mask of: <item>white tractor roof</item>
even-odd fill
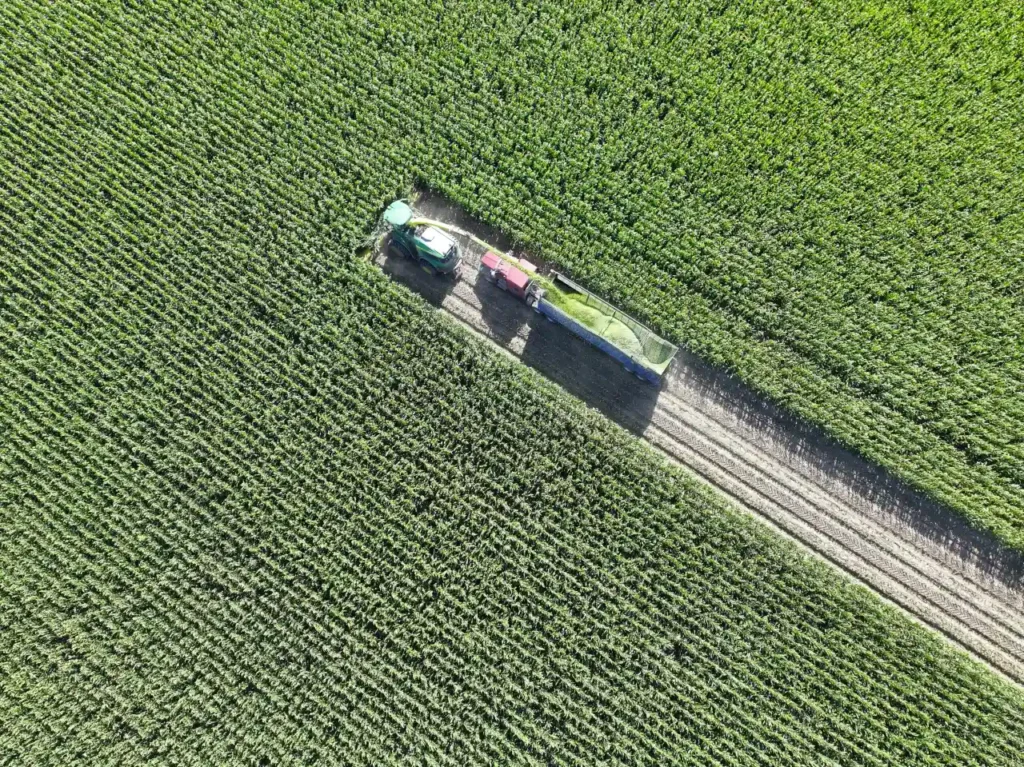
[[[449,236],[433,226],[426,226],[419,234],[420,239],[432,249],[440,253],[446,253],[455,245],[455,241]]]

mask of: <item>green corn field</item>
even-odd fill
[[[720,365],[1019,550],[1024,548],[1022,147],[1021,12],[1014,4],[514,3],[141,2],[44,3],[12,0],[0,8],[0,764],[250,764],[1013,765],[1024,751],[1024,697],[1019,689],[752,521],[555,386],[475,340],[353,254],[386,203],[418,183],[440,190],[667,336]]]

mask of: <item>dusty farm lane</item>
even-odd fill
[[[787,416],[730,376],[681,350],[660,390],[636,379],[610,358],[477,275],[481,246],[461,237],[466,263],[459,282],[428,274],[411,262],[382,251],[372,255],[384,271],[474,332],[485,337],[706,480],[742,508],[763,519],[1015,681],[1024,683],[1024,559],[878,468],[839,447],[821,433]],[[476,223],[442,198],[426,195],[416,203],[418,213],[462,227],[503,248],[509,247],[499,234]]]

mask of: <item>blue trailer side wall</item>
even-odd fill
[[[540,313],[568,329],[590,344],[600,349],[621,363],[629,370],[655,386],[659,385],[661,380],[659,375],[645,365],[633,359],[624,352],[563,312],[557,307],[546,300],[542,298],[536,308]]]

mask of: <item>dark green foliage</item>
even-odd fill
[[[468,6],[390,2],[346,11],[338,4],[212,3],[198,11],[155,4],[136,13],[98,2],[89,11],[4,4],[5,145],[14,220],[19,221],[20,187],[27,182],[47,207],[72,205],[77,220],[113,225],[132,215],[132,164],[155,178],[171,212],[187,202],[246,228],[245,238],[258,248],[294,236],[314,251],[357,222],[368,226],[379,208],[414,177],[445,191],[658,330],[713,360],[1018,548],[1024,548],[1024,310],[1024,216],[1024,104],[1021,65],[1024,11],[1012,3],[966,8],[934,1],[897,7],[874,2],[691,4],[679,7],[475,2]],[[72,199],[51,185],[70,157],[92,165]]]
[[[41,253],[21,261],[42,301],[19,303],[5,318],[40,332],[2,367],[9,394],[0,413],[4,524],[0,621],[6,628],[0,662],[1,753],[15,763],[168,760],[446,764],[615,762],[641,764],[1008,764],[1024,744],[1024,701],[1017,691],[736,514],[603,419],[433,315],[365,264],[318,265],[300,248],[283,247],[260,256],[247,248],[199,247],[163,265],[124,248],[78,260],[71,270],[43,269]],[[118,271],[131,292],[103,294]]]
[[[548,4],[516,15],[503,10],[442,16],[450,43],[433,50],[431,24],[406,30],[403,52],[416,45],[413,72],[436,66],[423,86],[445,111],[441,118],[416,122],[420,173],[479,214],[530,241],[589,285],[669,336],[728,368],[841,440],[952,506],[1018,549],[1024,547],[1024,271],[1024,42],[1024,6],[938,3],[758,3],[653,9],[646,3],[589,13]],[[395,101],[408,83],[397,81]]]
[[[880,457],[926,485],[939,476],[962,487],[962,508],[993,526],[1019,503],[1009,442],[992,451],[991,476],[931,427],[911,428],[877,395],[850,383],[871,368],[905,394],[918,346],[899,357],[881,329],[874,361],[851,356],[843,388],[802,344],[864,343],[833,330],[828,309],[882,319],[900,307],[900,264],[953,260],[974,271],[935,282],[926,307],[951,306],[928,350],[975,332],[978,378],[1008,382],[1019,359],[1009,344],[994,358],[995,317],[1018,321],[1011,303],[972,301],[995,284],[969,275],[1018,275],[1002,251],[1020,222],[1000,213],[1017,178],[974,198],[995,212],[987,230],[977,217],[890,211],[908,190],[879,181],[874,197],[851,175],[848,198],[836,192],[850,162],[800,133],[827,124],[797,110],[791,121],[765,107],[764,124],[796,132],[781,151],[805,152],[802,176],[785,164],[738,172],[748,132],[765,137],[739,98],[775,32],[768,10],[665,12],[647,21],[577,9],[563,20],[537,8],[382,5],[379,11],[293,3],[95,5],[11,3],[0,6],[0,713],[0,761],[14,763],[176,763],[529,764],[1013,764],[1024,747],[1024,701],[1018,691],[735,514],[614,428],[526,370],[474,343],[350,254],[388,199],[407,187],[410,169],[552,253],[621,301],[717,358],[734,363],[767,388],[785,387],[795,408],[839,419],[864,408],[846,436]],[[775,98],[804,93],[797,72],[855,42],[844,38],[778,56]],[[881,70],[901,28],[892,18],[865,19],[853,36],[880,49],[865,71]],[[986,149],[1000,125],[978,118],[958,169],[1013,162]],[[1012,77],[960,75],[977,94],[964,113],[1014,96]],[[997,66],[1000,38],[983,60],[968,43],[987,28],[981,21],[951,32],[974,67]],[[936,402],[953,428],[976,429],[957,397],[958,378]],[[771,334],[745,319],[740,278],[777,322]],[[929,229],[964,220],[963,251],[939,249]],[[826,237],[825,205],[843,220],[845,200],[862,212],[838,229],[865,242]],[[750,245],[751,234],[813,242],[814,258],[794,245]],[[751,25],[743,46],[723,34],[743,12]],[[768,222],[771,187],[790,217]],[[806,105],[831,104],[826,78]],[[561,91],[541,88],[557,60]],[[791,24],[813,25],[816,14],[792,12]],[[748,249],[752,261],[741,268],[729,249]],[[959,176],[941,189],[979,190]],[[1010,406],[985,411],[1019,422]],[[656,42],[647,60],[630,48]]]

